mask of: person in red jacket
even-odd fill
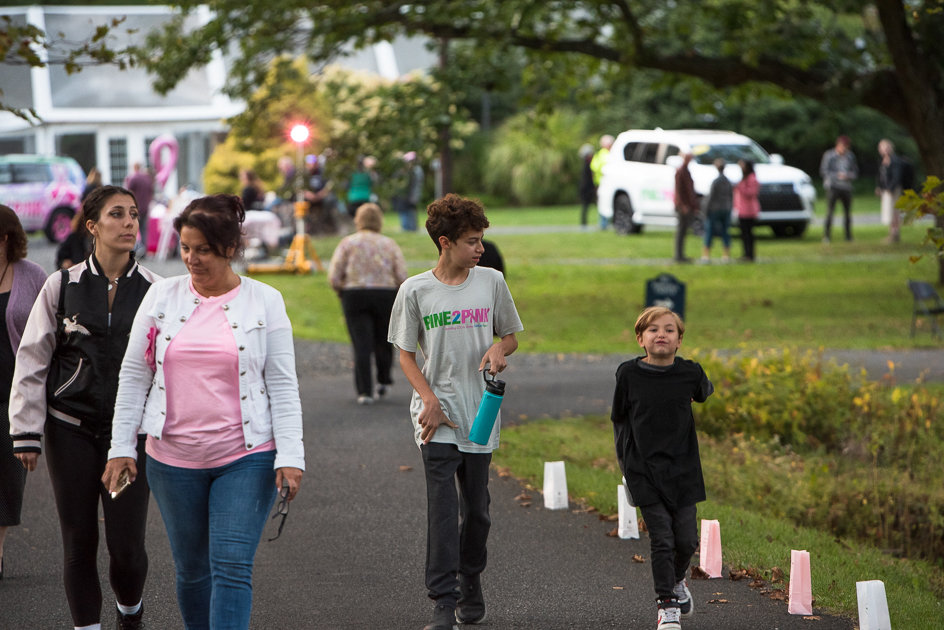
[[[755,251],[753,230],[760,212],[760,205],[758,197],[759,191],[759,184],[755,175],[753,163],[747,160],[740,160],[739,165],[742,170],[742,180],[734,187],[733,205],[738,217],[738,221],[743,250],[743,255],[740,260],[752,263],[755,259]]]

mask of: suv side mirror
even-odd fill
[[[770,163],[774,165],[784,165],[784,159],[782,155],[774,153],[770,155]]]
[[[683,156],[679,155],[674,155],[667,158],[665,162],[666,164],[676,170],[681,167],[684,162]]]

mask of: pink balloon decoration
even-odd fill
[[[156,171],[155,178],[160,188],[164,188],[168,179],[175,168],[178,157],[179,147],[178,143],[174,137],[166,134],[159,136],[152,141],[149,147],[149,154],[151,162]],[[164,149],[168,149],[167,153],[168,157],[166,163],[164,160]]]

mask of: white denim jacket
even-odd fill
[[[291,326],[281,294],[271,286],[242,276],[240,290],[234,299],[222,307],[233,334],[238,351],[240,404],[246,452],[274,438],[276,446],[275,468],[292,467],[304,470],[304,451],[302,439],[302,416],[297,379]],[[109,458],[136,457],[136,446],[139,429],[160,440],[166,418],[167,405],[163,362],[169,343],[180,332],[201,300],[190,291],[188,274],[171,278],[155,283],[146,294],[134,319],[127,349],[121,366]],[[153,348],[153,370],[146,355],[149,345]]]

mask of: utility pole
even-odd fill
[[[438,120],[439,145],[440,161],[439,178],[440,188],[443,195],[453,192],[452,179],[453,164],[450,145],[452,119],[447,108],[441,114]],[[440,85],[444,85],[444,79],[447,75],[448,63],[448,49],[449,39],[444,37],[440,41],[439,68],[441,74]],[[451,95],[445,95],[446,98],[441,99],[440,105],[446,108],[451,101]]]

